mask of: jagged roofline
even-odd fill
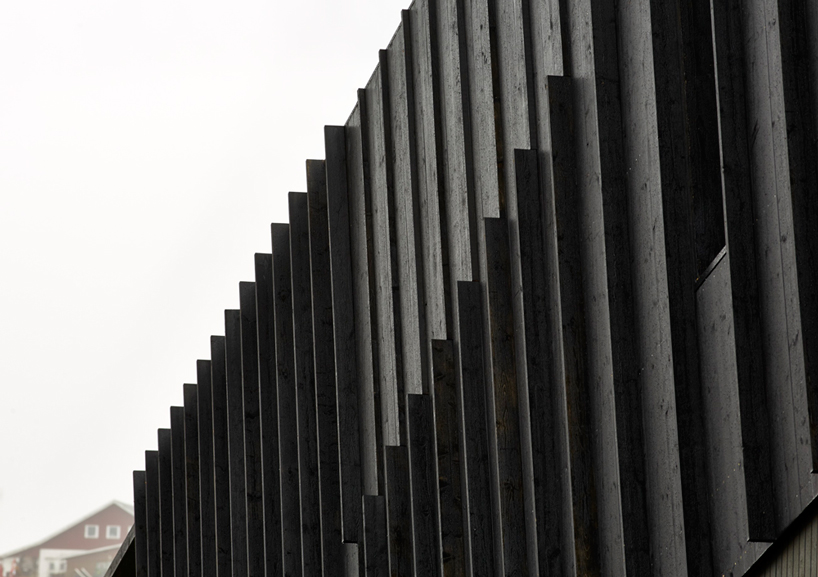
[[[818,469],[818,196],[818,118],[818,39],[818,9],[802,18],[813,0],[619,2],[586,0],[422,0],[411,5],[344,126],[325,126],[325,160],[307,162],[307,193],[290,193],[290,224],[273,224],[272,254],[256,254],[256,282],[240,282],[240,310],[225,311],[225,336],[211,337],[211,361],[199,361],[196,385],[185,385],[185,407],[171,408],[171,431],[160,431],[159,450],[146,452],[146,470],[134,472],[136,516],[132,554],[140,566],[167,560],[147,551],[164,515],[187,517],[192,564],[261,575],[264,552],[281,549],[284,570],[341,566],[348,553],[383,568],[386,549],[398,565],[428,575],[445,560],[487,575],[496,569],[594,575],[620,564],[628,575],[746,572],[767,543],[789,539],[782,532],[816,495],[813,470]],[[214,449],[198,453],[195,435],[183,434],[201,416]],[[172,473],[171,502],[161,502],[159,458]],[[234,546],[232,558],[206,546],[215,536]],[[312,367],[311,381],[294,376],[298,367]],[[437,486],[436,467],[447,470],[446,486]],[[172,455],[193,453],[189,464]]]

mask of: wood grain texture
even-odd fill
[[[316,160],[306,161],[309,217],[311,284],[310,294],[312,303],[313,319],[312,331],[313,339],[320,485],[322,565],[326,575],[342,565],[341,498],[340,486],[338,424],[335,375],[332,298],[331,283],[328,231],[325,162]]]
[[[549,330],[554,318],[549,317],[551,301],[555,298],[547,270],[548,265],[555,269],[549,251],[554,249],[553,244],[547,248],[544,228],[547,216],[545,209],[546,195],[541,193],[541,179],[539,167],[539,153],[535,150],[515,150],[515,185],[518,203],[527,208],[519,213],[519,226],[524,328],[526,366],[530,417],[534,511],[536,519],[536,548],[539,571],[552,575],[560,575],[562,571],[561,548],[561,505],[563,486],[558,418],[558,401],[551,373],[553,362],[549,339]],[[569,152],[561,149],[560,155]]]
[[[245,491],[247,554],[248,574],[254,576],[264,574],[264,531],[260,407],[258,329],[256,299],[256,284],[251,282],[241,282],[239,287],[240,297],[240,342],[244,437]]]
[[[441,558],[437,468],[435,458],[435,439],[432,399],[426,395],[409,395],[407,405],[408,412],[409,452],[414,559],[415,575],[441,576]]]
[[[201,570],[203,576],[215,577],[217,570],[217,548],[211,545],[216,542],[216,529],[214,491],[213,436],[211,369],[210,361],[198,360],[197,365],[197,407],[198,437],[199,482],[201,540],[204,545],[202,549],[202,565]]]
[[[585,320],[589,313],[583,287],[586,283],[583,256],[581,213],[583,191],[577,180],[574,130],[570,81],[551,78],[549,82],[552,146],[548,197],[549,210],[555,211],[552,221],[554,228],[558,285],[556,322],[559,354],[555,359],[556,386],[560,389],[561,413],[566,424],[573,541],[569,559],[564,560],[569,574],[574,566],[577,574],[598,575],[600,571],[597,495],[597,474],[593,465],[593,439],[589,428],[591,415],[591,384],[594,380],[593,365],[589,358],[594,352],[588,345],[588,334],[592,329]]]
[[[225,366],[226,361],[225,338],[221,336],[211,336],[210,342],[211,354],[211,374],[212,392],[213,444],[214,490],[216,535],[215,543],[217,570],[217,575],[232,575],[232,549],[231,528],[229,450],[227,392]]]
[[[386,511],[385,498],[381,496],[364,495],[363,499],[364,521],[364,565],[366,577],[386,577],[389,573],[389,567],[388,544],[386,528]]]
[[[158,451],[145,451],[145,500],[146,514],[145,521],[146,525],[147,565],[147,576],[152,577],[161,576],[161,527],[159,486],[160,482],[159,475],[159,458]]]
[[[369,117],[365,90],[358,89],[358,103],[347,121],[345,134],[350,226],[350,241],[354,304],[356,313],[355,324],[359,405],[362,467],[362,486],[364,494],[377,494],[382,483],[382,462],[377,450],[381,430],[378,425],[380,418],[379,391],[376,387],[380,373],[377,331],[376,302],[371,194],[369,167],[369,144],[366,136],[369,131]]]
[[[159,496],[160,501],[161,561],[161,575],[168,576],[174,575],[174,552],[173,513],[171,435],[171,431],[167,429],[158,429],[158,436]]]
[[[185,422],[184,407],[170,407],[172,462],[173,519],[173,521],[175,575],[187,575],[188,562],[186,504],[185,447],[184,426]]]
[[[316,412],[316,386],[314,374],[311,286],[308,198],[305,193],[289,193],[290,232],[290,253],[293,319],[294,367],[296,391],[301,517],[302,559],[304,575],[320,575],[322,570],[321,553],[321,531],[317,417]]]
[[[291,279],[289,224],[271,224],[273,259],[273,273],[272,280],[274,303],[275,330],[276,386],[278,406],[281,508],[283,574],[301,574],[302,567],[301,535],[302,531],[301,518],[298,423],[293,332],[292,284]]]
[[[441,217],[442,199],[441,165],[443,148],[440,144],[440,125],[437,78],[438,61],[433,8],[436,0],[420,0],[410,7],[410,19],[414,115],[415,147],[423,255],[427,324],[425,339],[447,338],[447,296],[448,265],[447,244],[442,238],[441,223],[445,221],[445,216]],[[424,346],[429,347],[429,341],[424,340]]]
[[[187,522],[186,529],[188,557],[188,573],[191,577],[202,574],[202,550],[200,508],[199,449],[198,451],[198,393],[196,385],[190,384],[184,384],[184,413],[185,471],[186,517]]]
[[[281,468],[279,438],[279,419],[277,386],[276,331],[274,313],[273,272],[273,260],[271,254],[257,254],[254,259],[255,271],[255,307],[258,360],[258,368],[260,424],[262,491],[265,569],[269,574],[279,574],[283,571],[282,536]]]
[[[357,348],[351,259],[349,202],[348,198],[345,127],[325,127],[327,212],[328,220],[330,264],[332,276],[333,322],[335,353],[335,365],[340,477],[342,534],[343,542],[358,542],[362,515],[361,505],[362,487],[361,451],[361,434],[359,428],[359,416],[357,362]]]
[[[467,496],[465,500],[468,513],[467,528],[467,561],[470,573],[476,576],[494,576],[497,564],[496,557],[502,553],[495,549],[495,532],[500,530],[499,523],[493,516],[492,503],[498,499],[490,484],[490,468],[488,428],[490,421],[487,407],[488,385],[484,364],[484,336],[483,289],[478,282],[459,282],[458,287],[458,299],[460,326],[460,362],[459,366],[461,389],[459,393],[463,400],[462,413],[465,435],[463,447],[466,457],[462,463]]]
[[[247,518],[247,507],[245,483],[244,414],[242,372],[241,329],[241,310],[225,310],[225,367],[227,398],[227,421],[229,468],[230,477],[231,551],[232,570],[234,577],[246,574],[248,569]]]
[[[663,342],[669,336],[672,349],[672,367],[668,361],[659,366],[674,382],[677,437],[688,440],[678,447],[687,555],[688,571],[712,572],[709,501],[704,483],[709,474],[702,456],[706,452],[701,392],[699,361],[696,324],[696,305],[692,279],[702,282],[702,272],[724,245],[724,227],[718,159],[718,133],[710,128],[717,123],[711,23],[708,7],[700,4],[661,5],[653,2],[650,22],[634,11],[634,30],[623,29],[623,35],[636,36],[635,32],[650,26],[655,38],[652,43],[652,80],[643,76],[637,59],[627,72],[632,92],[648,102],[655,100],[655,111],[647,119],[637,101],[629,106],[628,123],[634,126],[632,156],[644,158],[648,150],[637,143],[648,138],[653,142],[655,162],[646,163],[645,176],[629,185],[632,211],[640,216],[640,231],[633,239],[634,250],[644,254],[653,243],[664,247],[664,252],[651,253],[651,268],[635,266],[647,278],[634,277],[638,304],[652,300],[639,294],[646,285],[660,296],[663,320],[647,337],[652,342]],[[642,200],[644,182],[657,182],[652,188],[661,189],[661,202],[651,202],[656,209],[639,211],[635,208]],[[664,233],[660,243],[652,241],[660,208]],[[661,524],[666,541],[682,521]],[[646,51],[644,45],[631,41],[633,54]],[[658,283],[651,284],[649,279],[666,277],[667,291]],[[659,411],[651,417],[651,423],[664,424]],[[656,434],[646,426],[646,439]],[[665,520],[676,516],[664,514]],[[648,502],[657,501],[653,494]]]
[[[731,282],[742,430],[749,530],[751,539],[769,540],[775,538],[775,506],[769,442],[770,434],[770,416],[768,412],[765,363],[761,322],[756,256],[756,241],[753,229],[753,189],[749,166],[749,136],[746,121],[746,81],[744,68],[744,38],[741,6],[735,2],[713,3],[713,25],[720,32],[714,35],[722,172],[722,188],[724,201],[727,245],[730,256],[731,276],[743,282]]]
[[[810,423],[810,442],[812,453],[812,472],[818,471],[818,291],[813,290],[818,281],[815,276],[818,269],[818,235],[813,234],[818,226],[818,201],[814,192],[818,187],[818,165],[813,161],[818,155],[818,103],[813,96],[818,88],[816,76],[818,61],[818,38],[813,27],[818,20],[818,11],[811,3],[797,0],[778,0],[779,33],[782,85],[787,135],[787,145],[793,224],[793,239],[798,280],[798,292],[800,308],[801,344],[804,360],[804,374]]]
[[[406,393],[419,394],[428,389],[430,374],[428,362],[429,351],[425,345],[427,318],[425,292],[425,268],[423,262],[424,253],[417,166],[411,24],[410,11],[403,11],[401,24],[387,50],[388,89],[391,124],[391,136],[394,165],[393,170],[394,182],[396,241],[398,264],[397,278],[400,289],[400,312],[405,322],[401,322],[403,347],[402,364],[404,372],[403,379]],[[405,422],[401,429],[401,443],[405,445]]]
[[[486,232],[488,309],[491,347],[490,358],[492,391],[494,396],[494,413],[497,449],[497,458],[504,569],[504,575],[529,575],[529,565],[527,556],[525,524],[520,521],[524,519],[524,504],[518,384],[517,380],[512,297],[511,264],[508,224],[505,219],[485,219]]]
[[[369,158],[368,166],[370,187],[368,212],[372,229],[371,241],[372,259],[371,276],[375,291],[373,302],[373,340],[378,343],[374,350],[378,354],[376,391],[378,400],[379,462],[383,459],[380,446],[400,444],[399,393],[404,389],[402,359],[402,320],[400,308],[400,287],[399,283],[394,189],[393,185],[391,127],[389,123],[388,62],[386,50],[379,53],[379,65],[366,87],[367,116],[365,140]],[[379,492],[383,490],[383,463],[379,467]]]
[[[434,375],[434,417],[436,430],[438,486],[440,507],[441,547],[443,574],[448,577],[462,576],[466,574],[465,552],[463,540],[464,527],[461,466],[461,441],[462,421],[459,417],[462,413],[456,381],[456,369],[453,343],[449,341],[432,341],[432,356]]]
[[[413,541],[410,475],[408,450],[407,446],[386,446],[385,450],[386,466],[386,488],[389,552],[389,561],[390,575],[397,577],[409,577],[413,575]]]
[[[134,575],[138,577],[147,577],[149,573],[148,528],[147,519],[146,476],[145,471],[134,471],[133,476],[134,504],[134,535],[135,565]]]

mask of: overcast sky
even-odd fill
[[[27,0],[0,2],[0,305],[0,555],[43,538],[113,500],[132,502],[132,470],[144,468],[144,450],[156,448],[156,429],[169,426],[169,405],[182,405],[182,383],[196,381],[196,359],[209,357],[209,335],[223,333],[223,310],[238,307],[238,281],[253,280],[253,253],[270,251],[269,223],[287,221],[287,191],[305,191],[304,159],[323,158],[323,124],[343,124],[377,63],[377,50],[387,46],[410,0],[139,0]]]

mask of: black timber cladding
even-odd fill
[[[269,254],[255,255],[255,280],[240,284],[240,311],[225,311],[225,336],[211,337],[211,359],[197,363],[197,385],[185,385],[184,406],[171,409],[171,425],[134,479],[137,510],[132,552],[137,574],[243,575],[684,575],[807,574],[815,565],[812,514],[818,494],[818,179],[818,8],[811,0],[633,0],[418,0],[407,9],[345,125],[325,127],[326,160],[307,160],[307,193],[289,193],[290,224],[273,224]]]

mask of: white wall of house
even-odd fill
[[[83,552],[83,550],[53,549],[40,549],[39,555],[38,572],[38,577],[48,577],[53,573],[61,572],[60,565],[65,559],[65,557],[69,555]],[[55,569],[52,571],[51,563],[55,563]]]

